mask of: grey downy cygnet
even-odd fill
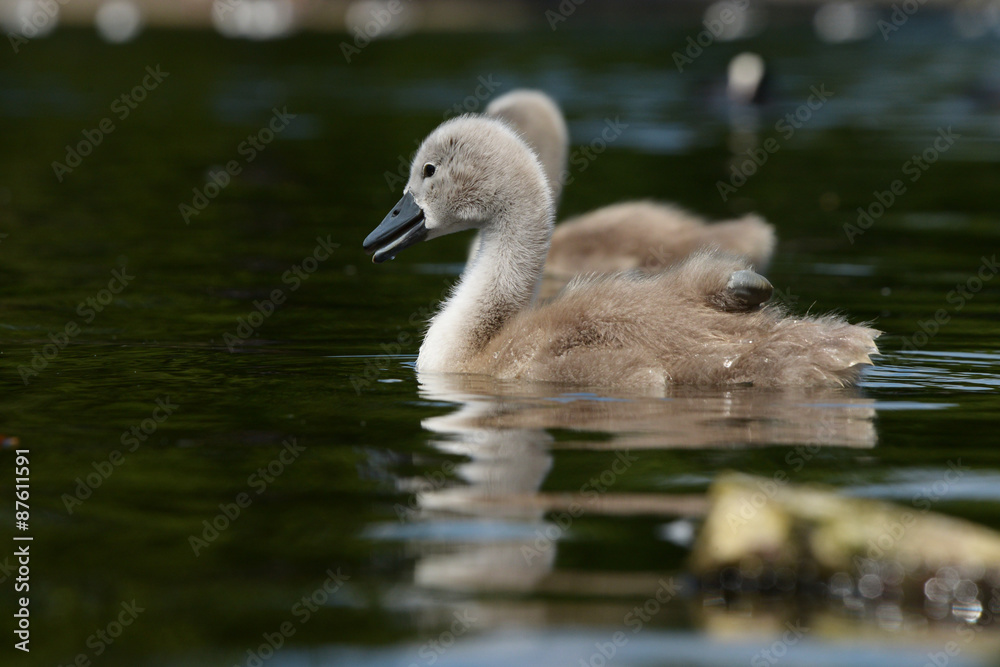
[[[616,274],[576,278],[555,300],[539,306],[534,302],[553,230],[554,200],[541,162],[517,132],[502,120],[465,115],[443,123],[423,141],[415,156],[404,196],[363,244],[375,262],[384,262],[414,243],[469,229],[480,230],[481,244],[450,296],[431,320],[415,364],[419,372],[476,373],[503,379],[542,381],[663,391],[667,384],[794,386],[852,384],[877,350],[874,341],[880,332],[833,315],[797,317],[786,314],[779,306],[762,305],[771,295],[771,284],[750,269],[748,261],[713,251],[699,252],[664,272],[652,274]]]

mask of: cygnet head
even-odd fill
[[[373,255],[373,261],[379,263],[394,258],[397,253],[419,242],[474,228],[486,230],[521,218],[547,215],[549,226],[553,215],[552,198],[539,160],[515,131],[502,121],[485,117],[461,116],[443,123],[423,141],[415,156],[403,197],[381,223],[364,241],[364,249]]]
[[[537,154],[542,164],[556,200],[560,198],[563,182],[563,173],[566,169],[568,154],[569,136],[564,116],[557,103],[548,95],[541,91],[528,89],[515,89],[494,99],[486,108],[486,115],[506,120],[519,132],[528,144]]]

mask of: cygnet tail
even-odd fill
[[[851,324],[834,314],[820,317],[798,319],[790,318],[782,321],[778,329],[774,347],[770,351],[775,357],[771,360],[783,367],[775,379],[779,385],[831,385],[848,386],[856,383],[865,367],[872,365],[871,355],[879,353],[874,341],[882,332],[866,326]]]
[[[842,368],[834,370],[834,374],[841,379],[841,383],[846,386],[856,384],[865,367],[873,365],[871,355],[880,353],[874,340],[881,335],[880,331],[868,327],[857,325],[846,325],[851,327],[851,332],[843,337],[842,341],[835,345],[835,357],[842,364]]]

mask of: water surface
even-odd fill
[[[915,21],[891,40],[823,46],[799,26],[775,27],[749,43],[713,45],[681,76],[670,57],[690,31],[560,32],[500,36],[420,36],[375,43],[347,66],[333,37],[304,35],[278,43],[248,45],[205,34],[151,33],[115,49],[70,29],[29,45],[0,69],[0,111],[5,129],[0,164],[0,348],[3,360],[0,431],[32,453],[32,664],[68,664],[82,653],[96,664],[245,665],[257,655],[272,665],[339,664],[413,665],[601,664],[601,648],[624,631],[615,664],[743,664],[760,657],[792,622],[808,628],[783,663],[920,665],[958,635],[955,622],[798,608],[788,603],[730,609],[707,605],[685,575],[685,558],[712,480],[725,469],[825,483],[851,494],[906,503],[933,497],[933,509],[1000,529],[997,291],[990,262],[1000,243],[995,197],[999,128],[985,73],[998,65],[995,41],[963,42],[936,23]],[[584,388],[504,385],[476,379],[417,378],[413,368],[422,322],[460,272],[469,239],[456,237],[411,249],[388,265],[370,265],[359,244],[401,194],[396,172],[425,134],[491,75],[499,87],[540,86],[560,99],[577,149],[588,145],[610,118],[629,126],[608,150],[573,167],[561,207],[563,217],[626,197],[666,198],[715,218],[755,210],[776,224],[781,242],[770,275],[781,299],[798,312],[838,311],[883,330],[882,355],[858,388],[826,391],[677,390],[655,399]],[[727,59],[744,47],[763,53],[775,72],[774,100],[737,127],[716,93]],[[852,243],[845,229],[948,126],[961,137]],[[730,146],[743,146],[748,134],[780,138],[780,150],[724,202],[716,184],[730,177]],[[107,116],[116,126],[60,183],[51,166]],[[813,85],[826,85],[835,95],[789,138],[775,124],[805,101]],[[110,105],[157,64],[170,74],[124,119]],[[989,664],[999,652],[990,631],[971,640],[949,664]],[[296,117],[251,159],[241,145],[285,108]],[[143,610],[110,646],[94,639],[133,600]],[[631,610],[655,599],[665,580],[679,588],[638,626]],[[10,447],[2,451],[5,524],[13,529]],[[570,498],[601,487],[585,514],[563,521]],[[219,192],[205,186],[232,160],[241,171]],[[935,485],[956,461],[965,473],[939,494]],[[194,205],[199,192],[210,201],[186,223],[180,205]],[[4,608],[16,597],[5,583]]]

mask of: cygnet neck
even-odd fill
[[[517,201],[512,201],[481,228],[479,249],[470,260],[452,294],[432,320],[419,353],[417,368],[422,371],[461,371],[465,362],[484,347],[518,312],[530,306],[537,294],[550,242],[553,223],[552,198],[540,172],[537,186],[518,193]]]

